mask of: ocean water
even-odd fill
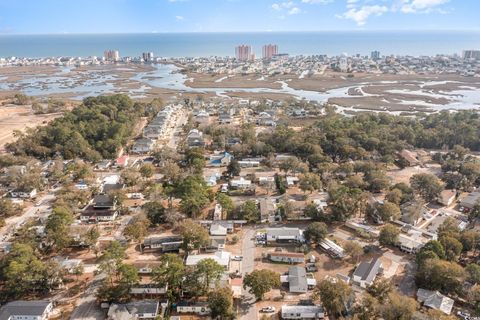
[[[42,57],[65,56],[81,57],[92,56],[102,56],[105,49],[118,49],[121,56],[140,56],[142,52],[153,52],[155,56],[166,57],[234,56],[234,49],[237,44],[250,44],[255,54],[260,57],[262,45],[270,43],[278,44],[280,53],[287,53],[291,55],[311,55],[318,54],[337,55],[345,53],[351,55],[358,53],[364,55],[378,49],[383,55],[393,54],[418,56],[423,55],[448,54],[460,53],[466,49],[480,49],[480,32],[456,32],[452,31],[424,32],[371,32],[360,31],[356,32],[270,32],[248,33],[160,33],[138,34],[72,34],[50,35],[0,35],[0,57]]]

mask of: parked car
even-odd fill
[[[233,256],[232,259],[234,261],[241,261],[243,260],[243,256],[235,255],[237,256]]]
[[[275,312],[276,309],[274,308],[276,307],[270,306],[266,307],[265,307],[260,310],[261,312],[266,313],[271,313]]]

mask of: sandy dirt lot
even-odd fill
[[[5,144],[9,143],[15,140],[14,133],[16,130],[24,131],[29,128],[35,127],[39,125],[45,124],[61,115],[60,113],[41,115],[36,115],[31,112],[31,106],[16,106],[12,105],[10,106],[0,106],[0,150],[4,149]]]

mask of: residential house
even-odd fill
[[[268,254],[268,257],[271,261],[276,262],[289,263],[291,264],[304,263],[305,259],[303,253],[283,252],[272,252]]]
[[[272,199],[268,198],[261,198],[258,203],[259,203],[259,208],[261,217],[260,220],[262,222],[267,222],[271,220],[270,218],[275,216],[276,210],[276,205],[274,201]]]
[[[9,302],[0,308],[0,320],[19,320],[23,319],[28,320],[48,320],[53,309],[53,305],[51,301],[45,300],[34,300],[30,301],[20,300]]]
[[[353,282],[363,288],[367,288],[369,286],[374,282],[376,278],[379,273],[383,272],[383,269],[381,261],[378,257],[368,262],[364,261],[359,264],[354,272],[353,277]]]
[[[128,319],[155,319],[159,314],[160,310],[160,302],[157,300],[140,300],[121,304],[113,303],[110,305],[107,316],[107,320]]]
[[[276,126],[276,122],[274,117],[270,114],[266,112],[260,112],[256,120],[257,125],[270,126]]]
[[[449,206],[454,203],[454,202],[456,198],[456,190],[452,189],[445,189],[447,190],[443,190],[440,194],[437,201],[441,204],[445,206]]]
[[[471,193],[461,200],[460,205],[468,210],[472,210],[475,206],[480,200],[480,191],[476,191]]]
[[[152,139],[148,138],[141,138],[136,140],[132,147],[132,152],[138,154],[143,154],[151,152],[153,150],[155,143]]]
[[[81,212],[80,216],[80,220],[84,222],[110,222],[115,220],[118,215],[118,211],[116,207],[116,200],[112,197],[105,194],[101,194],[94,197],[93,203],[89,205]]]
[[[227,152],[223,152],[223,153],[211,155],[208,164],[213,167],[224,167],[228,166],[233,158],[233,157],[234,156]]]
[[[450,315],[454,304],[454,300],[441,294],[440,292],[423,289],[419,288],[417,292],[417,300],[426,307],[436,310],[440,311],[448,315]]]
[[[281,319],[286,320],[314,320],[323,319],[325,316],[324,307],[317,305],[283,305],[281,309]]]
[[[158,250],[162,252],[169,252],[178,251],[183,243],[183,238],[180,236],[151,236],[144,239],[142,246],[143,250]]]
[[[266,228],[266,238],[267,244],[272,245],[279,245],[292,244],[299,245],[304,243],[305,241],[303,234],[303,230],[296,228],[282,227],[277,228]]]
[[[143,296],[147,295],[162,296],[166,294],[168,288],[167,285],[163,286],[159,286],[158,284],[154,282],[148,277],[146,278],[141,278],[141,281],[132,285],[130,288],[130,294],[135,295]]]
[[[176,312],[179,313],[186,313],[197,314],[203,316],[207,315],[211,313],[211,310],[208,305],[208,302],[198,301],[181,301],[176,304]]]
[[[194,266],[198,264],[201,261],[209,258],[214,260],[228,271],[230,266],[230,256],[231,256],[230,252],[222,251],[218,251],[213,254],[189,254],[186,260],[185,265],[188,266]]]
[[[195,117],[195,121],[200,124],[209,124],[210,122],[210,114],[206,111],[202,109],[197,113]]]
[[[333,258],[341,258],[345,257],[345,252],[343,248],[331,240],[329,239],[325,239],[319,243],[321,249],[322,249]]]
[[[424,206],[419,203],[415,201],[411,201],[401,205],[401,218],[400,220],[405,223],[415,226],[422,221],[423,217],[426,215],[428,215],[428,211]]]
[[[242,160],[238,161],[238,163],[241,168],[258,167],[260,166],[260,161],[256,160]]]
[[[116,166],[120,168],[124,168],[128,166],[129,158],[129,156],[127,155],[122,155],[116,159]]]
[[[196,129],[191,129],[187,136],[187,145],[189,148],[200,147],[204,147],[205,145],[205,141],[202,132]]]
[[[231,124],[233,122],[233,118],[231,114],[227,113],[221,113],[218,118],[218,122],[221,124]]]
[[[242,177],[239,178],[230,180],[230,182],[229,183],[232,188],[241,189],[246,189],[251,187],[252,186],[252,182],[249,180],[245,179]]]
[[[290,267],[288,271],[288,279],[285,279],[285,276],[282,276],[282,282],[286,282],[283,280],[287,280],[289,285],[289,292],[294,293],[305,293],[309,290],[313,289],[316,285],[316,279],[312,276],[308,277],[306,271],[305,267]]]
[[[215,236],[226,236],[228,232],[227,229],[227,227],[219,223],[211,223],[209,231],[210,235]]]
[[[10,191],[10,195],[12,198],[29,199],[35,198],[37,194],[37,189],[33,187],[25,187],[27,188],[20,189],[16,189],[12,191]]]
[[[205,252],[209,252],[211,253],[223,250],[225,249],[226,239],[226,237],[224,236],[210,236],[210,241],[209,245],[204,248]]]
[[[405,160],[409,165],[410,166],[416,166],[420,164],[417,153],[414,152],[409,150],[403,149],[404,150],[400,151],[399,156]]]

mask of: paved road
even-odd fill
[[[100,286],[102,282],[104,275],[97,275],[94,280],[89,283],[88,287],[77,302],[77,306],[74,310],[69,320],[105,320],[105,311],[101,309],[99,305],[96,300],[96,291]]]
[[[38,206],[33,206],[25,210],[21,215],[10,217],[5,220],[5,225],[0,230],[0,241],[7,241],[13,234],[16,230],[20,228],[30,219],[37,217],[47,217],[51,213],[50,206],[50,202],[55,199],[54,191],[42,197],[36,202],[41,204]]]
[[[245,228],[245,232],[242,241],[242,250],[243,260],[241,266],[241,272],[243,276],[247,273],[252,272],[255,267],[255,248],[254,237],[256,232],[255,229],[249,228]],[[256,300],[254,296],[247,291],[245,289],[243,292],[243,297],[238,305],[238,312],[240,320],[252,320],[257,319],[257,309],[255,303]]]

